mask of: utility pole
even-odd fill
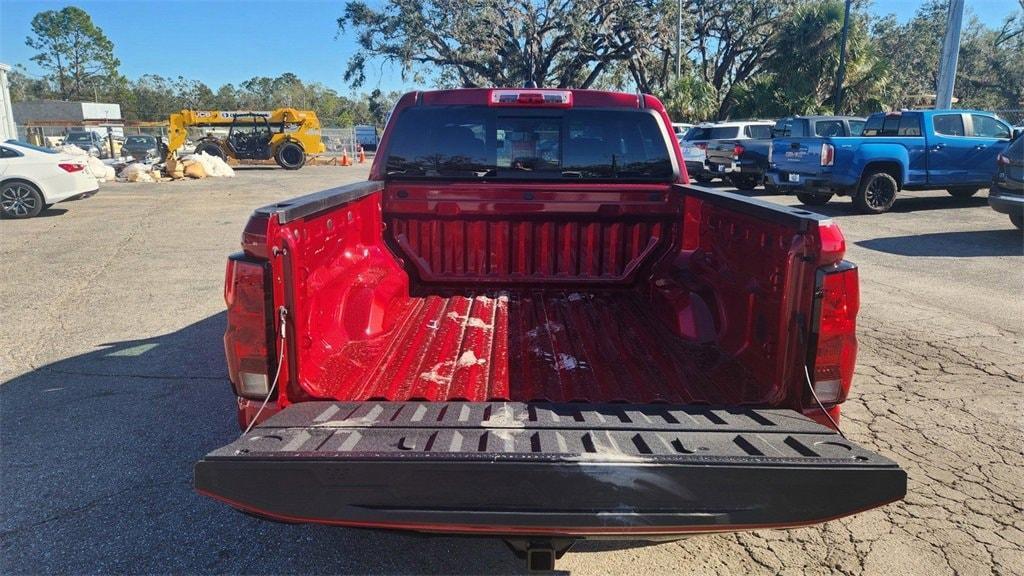
[[[936,90],[936,96],[935,109],[947,109],[951,107],[956,76],[964,5],[964,0],[949,0],[947,24],[940,60],[939,75]]]
[[[850,16],[852,0],[845,0],[844,18],[843,23],[840,42],[840,54],[833,100],[833,111],[836,115],[840,114],[843,86],[845,79],[846,57],[846,52],[848,33],[850,21]]]
[[[676,45],[675,50],[676,63],[675,78],[678,83],[681,73],[681,34],[682,18],[683,0],[678,0],[677,5]]]

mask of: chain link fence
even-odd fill
[[[1024,126],[1024,109],[1004,109],[1002,110],[995,110],[993,111],[1001,117],[1015,126]]]

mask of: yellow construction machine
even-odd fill
[[[321,127],[315,112],[280,108],[272,111],[206,111],[186,110],[170,115],[168,154],[176,154],[188,139],[190,129],[210,128],[197,141],[194,149],[195,153],[204,152],[225,159],[232,158],[242,160],[266,160],[272,158],[283,168],[293,170],[303,167],[307,155],[318,154],[326,151],[321,136]]]

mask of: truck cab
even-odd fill
[[[255,516],[289,522],[500,537],[537,567],[548,567],[578,538],[649,540],[725,531],[803,526],[875,507],[904,497],[907,476],[895,463],[841,436],[836,429],[853,379],[859,299],[856,266],[843,259],[845,243],[836,223],[808,212],[691,186],[664,106],[653,96],[583,90],[467,89],[409,93],[400,99],[383,133],[368,181],[259,207],[244,229],[240,251],[227,259],[225,353],[243,435],[195,464],[197,491]]]

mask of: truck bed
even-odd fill
[[[672,333],[656,315],[641,293],[630,290],[587,292],[536,290],[469,296],[462,295],[414,297],[397,304],[396,324],[379,337],[349,342],[324,362],[316,387],[327,390],[350,390],[348,400],[415,401],[513,401],[667,403],[726,405],[757,401],[761,389],[747,369],[713,345],[688,342]]]

